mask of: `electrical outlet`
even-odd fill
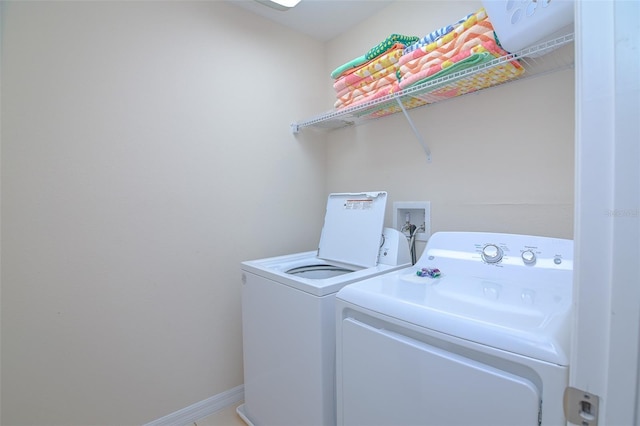
[[[397,201],[393,203],[394,208],[393,213],[393,227],[398,230],[409,236],[409,231],[404,228],[408,219],[409,223],[418,227],[419,228],[424,225],[424,231],[419,231],[416,235],[416,240],[426,242],[431,234],[430,219],[430,201],[412,202]]]

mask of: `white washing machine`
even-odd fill
[[[563,392],[568,384],[570,324],[572,305],[573,242],[569,240],[520,235],[487,233],[440,232],[432,235],[421,257],[415,266],[352,284],[339,291],[336,297],[337,420],[339,425],[382,426],[425,425],[554,426],[567,424],[563,412]]]
[[[261,426],[327,426],[336,424],[335,403],[335,293],[349,283],[386,273],[411,265],[407,238],[399,231],[383,227],[387,193],[383,192],[353,194],[331,194],[328,199],[326,215],[318,250],[258,260],[242,262],[242,300],[244,379],[244,403],[236,410],[247,424]]]

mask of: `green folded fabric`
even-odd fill
[[[383,54],[397,43],[401,43],[407,46],[419,40],[419,37],[415,36],[409,36],[398,34],[392,34],[383,41],[368,51],[365,55],[355,58],[348,62],[338,67],[333,71],[331,73],[331,78],[336,79],[349,69],[356,68],[365,63]]]
[[[416,36],[410,36],[398,34],[392,34],[383,41],[368,51],[365,56],[367,60],[372,59],[380,55],[385,52],[390,48],[396,43],[401,43],[407,46],[418,41],[420,38]]]
[[[364,55],[363,56],[353,59],[337,68],[331,73],[331,78],[336,79],[342,74],[346,71],[350,69],[355,68],[369,61]]]

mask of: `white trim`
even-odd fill
[[[244,385],[240,385],[236,387],[223,392],[189,406],[163,417],[143,425],[145,426],[181,426],[196,422],[244,399]]]
[[[248,426],[255,426],[251,421],[246,414],[245,406],[244,402],[236,408],[236,412]]]
[[[574,306],[576,315],[573,333],[570,385],[600,397],[598,423],[602,425],[638,425],[640,398],[639,364],[640,358],[640,270],[638,263],[640,252],[640,173],[637,166],[640,159],[638,144],[640,125],[638,119],[640,87],[640,64],[637,59],[640,7],[638,2],[614,1],[576,1],[576,156]]]

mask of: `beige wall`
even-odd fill
[[[239,8],[220,2],[4,2],[2,60],[2,425],[133,425],[151,421],[243,383],[240,308],[240,260],[313,249],[317,243],[325,204],[325,146],[321,140],[298,143],[288,128],[297,115],[310,115],[323,108],[317,88],[324,62],[320,43],[275,26]]]
[[[391,224],[392,201],[432,201],[432,229],[501,231],[572,237],[573,216],[573,72],[566,71],[456,99],[410,112],[434,154],[430,165],[402,115],[326,134],[307,129],[295,137],[289,133],[289,122],[327,111],[333,103],[330,70],[367,50],[392,32],[423,34],[476,9],[480,2],[401,1],[325,46],[222,2],[4,2],[2,40],[2,424],[138,424],[158,418],[242,384],[239,261],[312,249],[318,240],[327,192],[388,190],[387,226]]]
[[[386,224],[391,226],[393,201],[431,201],[432,231],[483,231],[534,234],[573,239],[574,135],[574,70],[566,70],[541,77],[513,83],[437,104],[408,111],[432,152],[432,163],[428,163],[423,150],[404,116],[400,114],[331,133],[328,144],[328,191],[351,190],[363,187],[388,190],[389,196]],[[361,54],[391,33],[398,33],[423,36],[430,31],[476,10],[483,5],[479,2],[423,1],[399,1],[386,8],[380,15],[363,23],[353,31],[328,43],[329,70]]]

